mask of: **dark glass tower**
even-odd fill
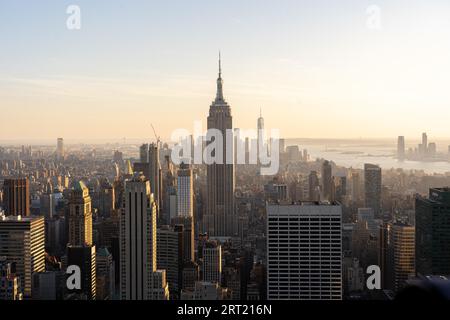
[[[450,188],[435,188],[430,190],[428,198],[417,196],[415,204],[416,236],[416,272],[423,275],[450,275]]]

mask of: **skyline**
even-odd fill
[[[366,10],[373,2],[348,0],[338,4],[331,4],[321,1],[313,6],[301,1],[283,1],[282,5],[249,1],[244,4],[233,2],[224,4],[199,1],[193,4],[134,1],[135,6],[124,6],[125,2],[77,1],[81,9],[81,30],[69,31],[66,26],[68,0],[56,6],[50,1],[29,4],[22,1],[0,3],[0,41],[6,45],[0,53],[0,94],[2,98],[2,132],[0,140],[53,140],[58,137],[76,141],[139,139],[153,139],[150,123],[154,124],[163,140],[168,140],[172,131],[178,128],[192,129],[194,121],[201,120],[205,129],[208,108],[214,98],[218,50],[222,52],[224,92],[233,109],[236,128],[255,128],[261,107],[267,130],[278,127],[283,138],[396,139],[400,134],[415,140],[425,131],[436,140],[450,138],[447,122],[450,99],[445,87],[450,77],[449,53],[450,23],[446,17],[450,4],[440,1],[427,4],[411,0],[406,11],[400,2],[375,1],[381,10],[381,30],[371,30],[366,24],[368,17]],[[217,24],[217,11],[223,18]],[[171,5],[183,10],[171,10]]]

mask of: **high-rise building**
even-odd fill
[[[182,256],[182,263],[188,263],[195,260],[195,238],[194,231],[195,233],[194,222],[194,217],[189,217],[179,216],[172,219],[172,224],[176,230],[180,230],[180,226],[182,227],[180,232],[184,233],[183,234],[182,248],[181,252]]]
[[[141,175],[136,173],[133,178],[125,182],[124,201],[124,205],[121,216],[120,227],[120,262],[121,300],[149,300],[155,297],[156,292],[165,292],[167,285],[165,278],[165,271],[163,276],[157,269],[157,253],[156,204],[150,186],[150,182]],[[164,288],[157,287],[162,284]]]
[[[431,275],[450,275],[450,269],[450,188],[433,188],[430,189],[428,198],[417,196],[415,202],[416,243],[415,247],[416,253],[416,272],[424,276]]]
[[[177,186],[177,200],[178,216],[189,217],[193,217],[194,193],[193,184],[193,175],[192,170],[189,165],[182,163],[178,171]]]
[[[318,201],[320,198],[320,189],[319,179],[316,171],[311,171],[308,178],[309,190],[309,200],[312,201]]]
[[[203,247],[203,263],[202,267],[203,281],[208,282],[213,282],[221,284],[222,274],[222,247],[218,242],[214,241],[207,241]]]
[[[101,183],[98,198],[98,214],[103,217],[110,217],[115,209],[115,192],[112,184],[106,179]]]
[[[32,299],[35,300],[48,300],[46,301],[62,300],[64,296],[64,289],[66,286],[66,274],[62,271],[49,271],[34,273],[33,276],[33,282]]]
[[[69,207],[69,244],[73,246],[89,246],[93,244],[92,237],[92,208],[91,199],[89,195],[89,190],[81,180],[73,184],[68,203]]]
[[[62,160],[63,159],[65,155],[64,146],[64,142],[63,138],[59,138],[58,137],[57,142],[56,156],[58,160]]]
[[[199,273],[200,275],[198,263],[197,265],[194,261],[186,263],[183,265],[182,276],[182,290],[193,290],[195,286],[195,284],[199,279]]]
[[[262,112],[260,109],[260,116],[257,121],[257,146],[258,162],[259,162],[261,158],[261,153],[264,157],[265,144],[266,144],[264,137],[264,119],[262,116]]]
[[[159,145],[156,143],[151,143],[148,150],[149,172],[149,177],[147,177],[150,183],[151,188],[154,194],[154,197],[157,208],[159,211],[161,204],[161,193],[162,185],[161,174],[162,172],[160,162],[160,158]]]
[[[182,258],[183,235],[168,226],[160,226],[157,231],[157,268],[161,270],[165,270],[170,293],[171,296],[178,296],[181,278]]]
[[[207,123],[208,130],[215,129],[221,132],[223,139],[223,161],[207,165],[207,211],[208,231],[211,236],[234,236],[236,232],[236,219],[234,209],[234,190],[235,186],[234,181],[235,176],[234,168],[234,164],[229,162],[227,158],[231,158],[231,162],[234,157],[227,157],[227,151],[229,155],[233,150],[233,139],[229,140],[227,136],[227,130],[232,130],[232,121],[231,108],[225,100],[223,94],[223,84],[220,60],[219,58],[219,75],[217,81],[217,92],[215,100],[210,107]]]
[[[147,144],[143,144],[140,148],[140,163],[148,163],[149,161],[149,145]]]
[[[333,186],[332,171],[332,167],[330,162],[326,160],[325,160],[322,165],[322,170],[321,174],[322,182],[322,191],[323,199],[320,200],[322,200],[331,201],[333,197]]]
[[[157,235],[156,226],[156,205],[150,187],[150,182],[141,175],[135,174],[134,178],[125,182],[124,201],[124,206],[121,217],[120,232],[120,245],[121,261],[120,265],[121,285],[121,296],[123,300],[145,300],[150,298],[152,282],[152,274],[156,269],[156,239]]]
[[[267,209],[267,295],[269,300],[342,300],[342,211],[341,206],[335,203],[302,202],[297,204],[268,204]]]
[[[360,174],[356,171],[352,171],[351,175],[352,183],[352,201],[355,202],[359,201],[361,197],[361,185]]]
[[[68,294],[75,294],[80,296],[84,299],[91,300],[96,300],[97,294],[96,289],[97,291],[96,280],[97,280],[96,273],[96,247],[91,245],[69,245],[67,248],[67,265],[75,265],[79,267],[81,272],[81,288],[79,289],[68,290]]]
[[[382,177],[381,169],[378,165],[370,164],[364,164],[364,172],[365,200],[365,207],[373,209],[375,214],[375,218],[379,218],[382,214],[381,199]]]
[[[5,211],[6,215],[23,216],[30,216],[30,186],[28,178],[13,178],[11,179],[5,179],[3,184],[4,198]]]
[[[97,251],[96,258],[96,271],[97,279],[102,276],[104,279],[104,287],[100,289],[98,284],[97,286],[97,295],[103,300],[107,299],[111,300],[114,299],[115,293],[115,266],[112,255],[107,248],[101,248]]]
[[[397,158],[400,160],[404,160],[405,158],[405,138],[404,136],[400,136],[398,137],[397,150]]]
[[[45,228],[44,217],[5,216],[0,214],[0,256],[4,256],[10,262],[15,264],[16,271],[16,275],[20,277],[21,284],[23,289],[24,298],[30,298],[32,293],[32,273],[45,271]]]
[[[426,156],[428,152],[428,140],[427,133],[423,133],[422,136],[422,144],[420,145],[421,153],[424,156]]]
[[[415,228],[412,226],[397,222],[390,225],[391,238],[392,242],[391,243],[392,247],[390,251],[391,255],[390,263],[393,267],[393,289],[397,292],[405,286],[407,280],[415,276]]]

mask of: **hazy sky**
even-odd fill
[[[193,120],[206,120],[210,103],[214,99],[218,50],[222,50],[225,97],[232,107],[235,128],[254,128],[261,106],[267,127],[280,129],[283,137],[329,137],[344,138],[405,136],[417,139],[424,130],[432,137],[450,137],[450,1],[380,0],[301,1],[297,0],[181,0],[177,1],[99,0],[38,0],[0,0],[0,139],[54,138],[61,136],[70,139],[115,138],[153,138],[150,123],[154,124],[162,138],[168,138],[174,128],[193,129]],[[71,3],[81,7],[81,30],[71,31],[66,28],[67,8]],[[380,29],[374,28],[374,16],[366,11],[371,4],[380,7]]]

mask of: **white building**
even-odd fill
[[[214,241],[208,241],[203,248],[203,264],[202,268],[203,274],[203,282],[215,282],[219,284],[221,283],[222,267],[222,250],[221,245]]]
[[[177,212],[178,216],[193,217],[193,191],[194,193],[193,184],[193,176],[192,169],[187,165],[182,163],[178,171],[177,186]]]
[[[121,214],[120,229],[120,258],[121,300],[148,300],[152,299],[153,275],[157,267],[156,260],[157,240],[156,219],[156,205],[150,189],[150,183],[141,175],[135,174],[132,179],[125,181],[124,202],[124,206]]]
[[[342,300],[342,211],[340,205],[333,203],[302,202],[297,204],[267,204],[267,260],[268,264],[267,271],[267,292],[269,300]]]

